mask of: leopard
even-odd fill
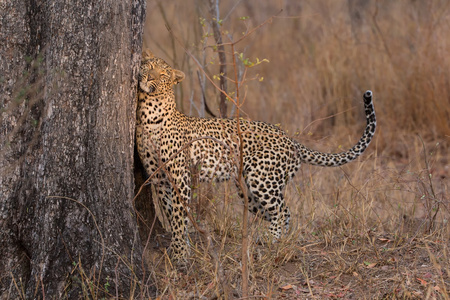
[[[249,211],[269,222],[269,232],[275,239],[279,239],[284,229],[289,227],[290,213],[284,198],[285,187],[294,177],[302,163],[327,167],[337,167],[353,161],[366,150],[374,136],[376,127],[376,120],[372,91],[368,90],[363,94],[366,122],[366,127],[359,141],[349,150],[338,153],[326,153],[310,149],[291,137],[278,126],[260,121],[249,120],[242,118],[205,118],[188,116],[178,110],[176,106],[174,87],[186,77],[182,71],[174,69],[162,59],[145,49],[143,53],[138,78],[137,108],[136,115],[136,143],[139,157],[152,184],[157,186],[157,195],[169,224],[172,235],[170,246],[171,255],[176,261],[185,260],[189,252],[189,241],[186,228],[188,220],[186,216],[191,195],[192,166],[196,166],[200,182],[222,182],[234,178],[238,189],[239,197],[247,200]],[[237,178],[241,178],[244,184],[239,184]],[[245,198],[243,188],[247,189]]]

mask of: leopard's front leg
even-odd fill
[[[189,169],[179,166],[172,169],[171,187],[172,189],[172,212],[170,218],[172,233],[171,248],[172,252],[171,257],[176,261],[180,262],[185,261],[189,253],[189,241],[187,233],[187,215],[186,211],[188,208],[191,190],[190,185],[190,178]]]

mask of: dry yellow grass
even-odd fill
[[[236,46],[237,52],[253,61],[265,59],[270,60],[247,70],[246,81],[241,88],[242,113],[251,119],[279,123],[291,135],[308,146],[322,151],[340,152],[357,142],[364,125],[361,96],[368,88],[374,92],[378,123],[377,133],[370,147],[358,161],[336,169],[303,166],[287,190],[286,198],[293,214],[291,232],[274,244],[266,234],[266,223],[251,217],[250,274],[250,294],[261,298],[318,299],[327,298],[378,299],[448,299],[450,288],[449,248],[450,102],[450,1],[281,1],[277,2],[221,1],[222,30],[225,42],[239,39],[243,34],[277,14],[274,18]],[[198,116],[201,96],[197,65],[183,49],[182,45],[202,64],[208,76],[218,75],[219,64],[209,23],[208,7],[201,1],[180,1],[148,2],[145,46],[188,75],[177,93],[179,108],[188,114]],[[209,229],[231,290],[238,298],[241,294],[240,251],[241,227],[241,204],[230,186],[201,186],[198,197],[204,201],[205,214],[198,213],[199,222]],[[171,268],[167,260],[156,250],[149,257],[159,295],[163,299],[198,299],[223,298],[223,290],[216,269],[200,236],[194,232],[190,234],[194,248],[187,268],[181,272]],[[218,91],[206,80],[205,92],[208,104],[214,112],[218,111]],[[360,7],[359,18],[349,7],[349,2],[366,3]],[[230,48],[226,46],[229,74],[234,73]],[[167,246],[167,238],[160,233],[153,239]],[[166,29],[165,22],[173,29],[174,37]]]

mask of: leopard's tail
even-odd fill
[[[376,118],[373,103],[373,94],[369,89],[363,95],[367,124],[364,132],[357,144],[347,151],[335,154],[331,153],[325,153],[309,149],[303,145],[299,143],[296,144],[299,152],[301,162],[313,165],[322,166],[329,166],[331,167],[343,165],[355,159],[363,153],[370,143],[375,133],[376,125]]]

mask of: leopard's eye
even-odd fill
[[[167,70],[162,70],[164,71],[161,71],[160,76],[164,77],[168,77],[169,75],[168,76],[169,73],[165,71]]]

